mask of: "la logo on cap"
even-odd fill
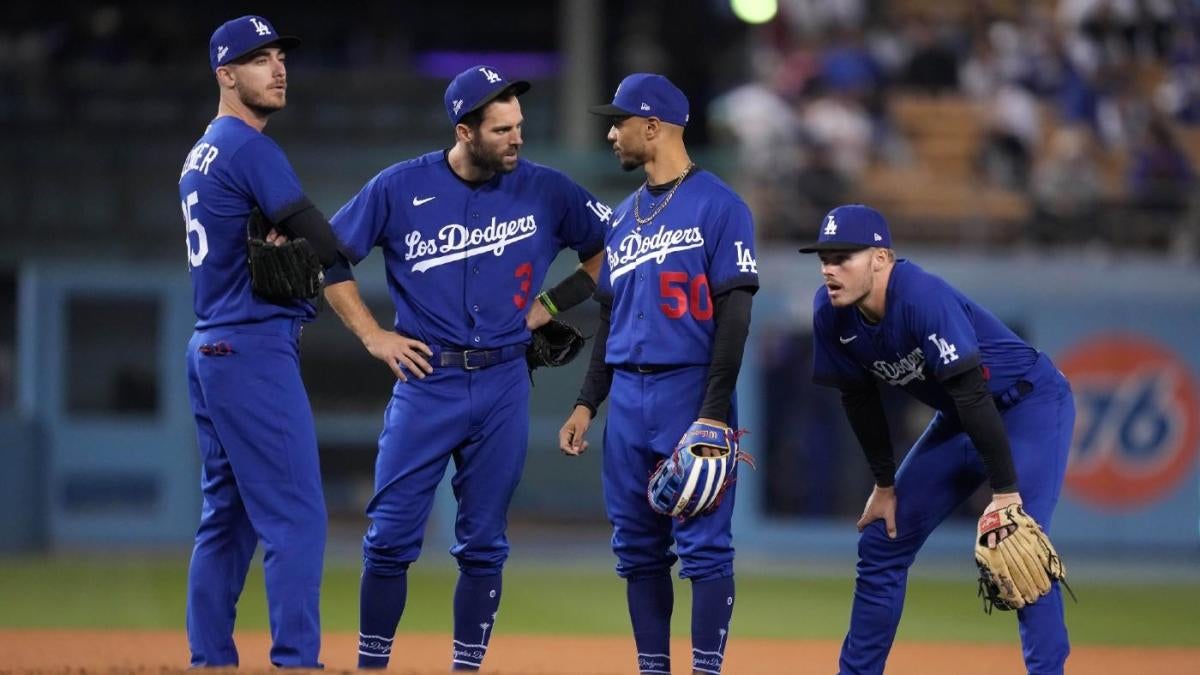
[[[258,35],[270,35],[272,32],[270,27],[264,23],[260,22],[257,18],[251,16],[250,21],[253,24]]]
[[[827,223],[823,232],[825,236],[832,236],[836,235],[838,226],[834,217],[832,214],[827,216]],[[876,235],[877,240],[879,240],[879,235]]]

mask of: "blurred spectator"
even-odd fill
[[[976,165],[985,181],[1008,189],[1021,190],[1027,186],[1032,160],[1032,153],[1041,136],[1040,115],[1036,100],[1027,90],[1015,85],[1003,85],[996,93],[988,107],[985,135]]]
[[[795,84],[788,61],[780,62],[770,54],[760,53],[757,57],[758,80],[737,87],[715,98],[709,105],[709,124],[714,138],[731,140],[736,148],[737,162],[737,177],[734,181],[755,215],[757,232],[767,238],[780,235],[792,216],[795,188],[801,166],[805,160],[799,120],[784,94]]]
[[[802,107],[801,118],[804,130],[814,144],[828,150],[830,164],[844,180],[853,182],[861,175],[870,160],[873,135],[873,127],[867,112],[855,97],[845,92],[814,97]]]
[[[1078,243],[1101,237],[1103,232],[1096,222],[1101,203],[1102,189],[1100,177],[1093,150],[1090,130],[1080,126],[1068,126],[1057,129],[1052,136],[1046,153],[1034,170],[1031,186],[1034,205],[1034,218],[1029,228],[1030,238],[1039,243]]]
[[[780,0],[780,15],[797,34],[808,36],[821,36],[841,29],[862,27],[865,15],[864,0]]]
[[[812,223],[818,222],[832,209],[849,201],[850,182],[835,166],[832,154],[827,146],[819,142],[810,142],[807,159],[798,174],[795,189],[799,203],[795,216],[790,219],[789,237],[796,238],[807,236]]]
[[[1154,218],[1172,222],[1188,208],[1191,191],[1194,187],[1195,179],[1192,163],[1166,118],[1160,115],[1151,118],[1139,143],[1133,148],[1128,180],[1129,191],[1132,204],[1135,208]]]
[[[946,44],[940,36],[928,17],[918,16],[906,23],[905,33],[912,46],[912,53],[904,70],[902,82],[909,87],[931,93],[943,93],[955,91],[959,88],[957,55],[950,45]]]

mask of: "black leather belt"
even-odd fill
[[[435,356],[435,363],[445,367],[457,367],[466,370],[477,370],[513,360],[524,355],[526,351],[526,345],[518,344],[495,349],[486,349],[455,351],[439,351]]]
[[[644,374],[648,374],[659,373],[685,367],[687,367],[687,364],[621,364],[613,367],[626,371]]]

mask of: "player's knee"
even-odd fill
[[[702,582],[731,577],[734,573],[732,560],[719,564],[699,566],[694,567],[684,564],[681,571],[681,577],[689,580],[693,582]]]
[[[493,576],[501,573],[505,559],[481,561],[461,558],[458,559],[458,568],[463,575],[473,577],[482,577]]]
[[[488,576],[499,572],[503,567],[507,559],[509,550],[507,546],[500,546],[483,549],[467,548],[451,551],[458,563],[460,571],[471,576]]]

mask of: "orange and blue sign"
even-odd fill
[[[1123,332],[1096,335],[1067,349],[1055,359],[1070,381],[1076,397],[1077,419],[1065,485],[1069,493],[1079,500],[1107,510],[1127,511],[1145,507],[1167,498],[1193,476],[1200,447],[1200,398],[1196,381],[1187,364],[1175,351],[1147,337]]]

